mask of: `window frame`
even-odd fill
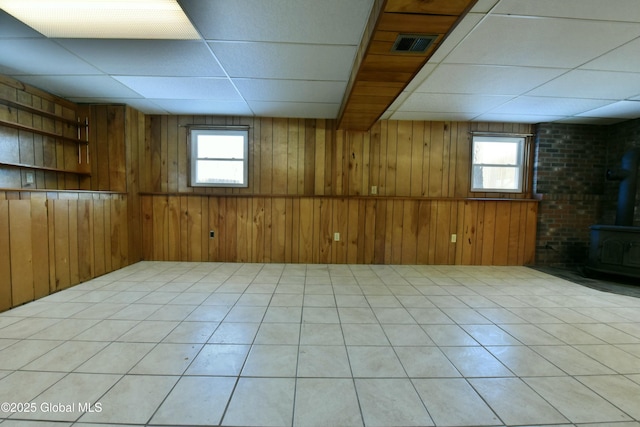
[[[521,194],[526,192],[525,185],[525,178],[527,137],[522,135],[495,135],[479,134],[472,135],[470,163],[470,192],[498,193],[502,193]],[[503,164],[475,163],[474,158],[475,146],[476,142],[517,143],[517,162],[514,164]],[[507,188],[480,188],[474,186],[474,177],[477,167],[491,167],[517,169],[517,188],[513,189]]]
[[[203,187],[216,188],[220,187],[227,188],[247,188],[249,184],[249,127],[241,126],[190,126],[189,129],[189,187]],[[208,136],[227,135],[238,135],[243,137],[243,159],[229,158],[212,158],[198,157],[198,147],[197,140],[200,135]],[[237,161],[242,160],[243,166],[243,177],[241,183],[209,182],[197,181],[198,162],[203,160],[226,161]]]

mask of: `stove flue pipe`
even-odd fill
[[[620,182],[616,219],[615,225],[626,226],[633,226],[636,195],[638,168],[640,161],[640,148],[636,148],[626,152],[622,159],[620,170],[615,171],[607,170],[607,180],[619,180]]]

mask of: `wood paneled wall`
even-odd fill
[[[0,165],[0,188],[27,188],[32,189],[41,188],[54,189],[81,188],[85,179],[83,175],[54,171],[57,170],[83,171],[86,165],[78,163],[79,148],[85,157],[86,149],[83,145],[73,141],[51,136],[59,135],[72,139],[77,138],[78,134],[76,104],[54,96],[10,78],[0,75],[0,121],[22,125],[26,129],[33,128],[35,132],[0,124],[0,162],[25,165],[35,165],[35,169],[22,168]],[[26,172],[34,172],[34,184],[27,183]],[[40,129],[44,134],[36,132]]]
[[[320,120],[199,116],[147,116],[147,131],[144,150],[140,158],[140,192],[227,194],[322,196],[354,196],[371,195],[371,186],[377,186],[377,196],[393,196],[427,198],[463,198],[486,197],[531,198],[531,179],[528,173],[525,194],[495,194],[470,192],[470,153],[471,131],[533,133],[533,125],[493,123],[403,121],[378,121],[369,132],[336,131],[334,120]],[[187,126],[192,124],[221,125],[250,125],[249,187],[245,189],[216,188],[196,189],[188,186]],[[526,149],[531,153],[532,140]],[[531,170],[530,162],[526,167]]]
[[[534,133],[531,125],[448,122],[379,121],[368,133],[336,130],[334,121],[322,120],[196,116],[146,116],[146,139],[139,161],[144,260],[163,260],[260,262],[529,265],[534,261],[537,202],[531,200],[531,173],[527,174],[524,194],[470,193],[470,154],[471,131]],[[193,188],[188,186],[188,125],[250,125],[249,188]],[[341,241],[332,240],[335,232],[341,233]],[[457,243],[451,243],[451,234],[457,234]],[[373,186],[377,187],[377,195],[370,194]],[[216,233],[213,239],[208,236],[211,229]],[[529,140],[528,153],[533,148]]]
[[[178,195],[144,195],[141,201],[144,214],[142,228],[144,258],[150,260],[307,263],[422,264],[504,265],[529,265],[534,261],[537,202],[522,200],[461,200],[405,198],[234,196]],[[457,234],[457,243],[451,243],[451,234]],[[335,232],[340,233],[340,241],[334,241]],[[208,235],[214,230],[214,238]]]
[[[139,232],[141,220],[139,197],[138,160],[145,136],[145,120],[143,114],[123,105],[79,106],[9,78],[0,76],[0,119],[10,125],[0,125],[0,164],[0,200],[0,311],[41,297],[123,267],[141,259],[141,236]],[[89,144],[64,139],[78,138],[77,117],[89,119]],[[35,182],[29,185],[25,178],[27,172],[34,172]],[[82,169],[79,175],[58,170]],[[10,166],[5,163],[34,166],[30,168]],[[81,139],[86,140],[86,130],[81,126]],[[57,139],[49,134],[64,135]],[[78,164],[79,148],[82,164]],[[18,123],[23,130],[10,123]],[[87,152],[91,162],[86,163]]]
[[[131,263],[128,238],[129,230],[127,196],[119,194],[79,192],[24,192],[2,191],[0,195],[0,281],[0,311],[19,305],[123,267]]]

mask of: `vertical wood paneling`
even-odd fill
[[[273,151],[274,147],[273,138],[273,119],[265,119],[261,121],[260,132],[260,151],[259,188],[261,193],[269,194],[273,193],[273,181],[272,177],[273,173]]]
[[[425,122],[419,121],[411,122],[412,127],[411,154],[410,160],[411,164],[411,185],[409,195],[413,197],[421,197],[422,193],[423,179],[422,181],[423,171],[423,164],[424,146],[423,142],[424,138]]]
[[[493,265],[508,265],[508,259],[510,234],[512,233],[517,235],[517,230],[510,230],[511,204],[501,203],[500,204],[496,204],[495,227],[494,252],[491,261]]]
[[[185,239],[188,243],[188,252],[187,261],[203,261],[202,235],[204,234],[203,219],[203,212],[202,203],[207,201],[199,197],[187,197],[187,214],[188,234]]]
[[[482,265],[492,265],[495,242],[496,218],[496,212],[497,202],[488,202],[484,204],[483,231],[483,242],[481,255]]]
[[[429,169],[428,187],[427,197],[442,197],[443,158],[443,154],[445,141],[445,123],[441,122],[431,122],[431,129],[429,153]]]
[[[264,225],[263,227],[264,231],[263,258],[264,262],[272,262],[272,240],[274,236],[273,231],[273,210],[272,212],[273,199],[269,198],[264,200],[264,217],[263,215]]]
[[[140,192],[154,192],[216,194],[315,196],[357,196],[369,194],[372,185],[378,186],[378,196],[446,198],[488,197],[517,198],[530,198],[530,187],[522,194],[471,193],[469,189],[470,175],[470,130],[490,130],[532,132],[533,126],[521,125],[456,122],[378,121],[369,132],[352,132],[335,129],[335,121],[323,119],[242,118],[209,116],[200,117],[184,116],[147,116],[144,149],[140,158]],[[189,124],[200,123],[232,124],[241,122],[250,125],[249,187],[241,189],[225,188],[194,188],[187,186],[188,158],[186,144]]]
[[[283,204],[281,213],[284,226],[284,234],[282,237],[283,249],[282,247],[283,255],[283,262],[288,263],[292,263],[292,252],[295,245],[289,243],[293,242],[292,234],[294,225],[295,213],[293,210],[292,198],[282,198],[282,204]]]
[[[93,228],[92,226],[93,214],[91,200],[83,199],[78,201],[77,219],[78,253],[78,276],[79,282],[84,282],[94,277],[93,266],[93,250],[94,240],[91,232]]]
[[[346,225],[346,230],[345,234],[346,242],[346,248],[347,252],[345,262],[350,264],[363,263],[358,253],[363,253],[363,247],[359,242],[361,239],[363,244],[365,240],[361,238],[364,228],[359,225],[361,220],[363,226],[365,218],[361,216],[360,211],[364,211],[363,207],[364,203],[354,199],[347,199],[348,219]]]
[[[339,198],[341,199],[332,199],[329,205],[332,213],[332,232],[330,237],[332,252],[332,257],[331,262],[342,264],[346,263],[347,253],[348,229],[348,205],[345,199]],[[336,232],[340,233],[340,241],[335,241],[333,234]]]
[[[392,216],[391,248],[391,264],[402,264],[403,237],[404,221],[404,202],[400,198],[392,202],[393,207]]]
[[[252,201],[248,198],[239,198],[237,201],[237,211],[236,213],[238,221],[237,234],[236,238],[239,243],[237,258],[239,262],[247,262],[251,258],[252,236],[252,227],[250,202]]]
[[[67,287],[80,282],[79,275],[79,261],[78,238],[78,200],[68,200],[68,224],[67,233],[69,261],[69,282]]]
[[[536,232],[537,230],[537,215],[538,205],[535,203],[531,203],[526,206],[526,225],[524,235],[524,256],[519,264],[530,265],[534,264],[535,258]]]
[[[416,263],[421,264],[428,264],[430,256],[430,232],[431,218],[430,220],[431,211],[430,207],[431,203],[428,201],[417,201],[418,209],[418,221],[416,229],[417,250],[416,251]]]
[[[122,196],[112,195],[102,197],[91,193],[14,193],[0,192],[0,249],[5,255],[0,262],[0,273],[3,279],[0,288],[1,307],[6,308],[19,305],[69,287],[110,271],[107,267],[107,258],[118,268],[128,264],[128,240],[126,200]],[[118,227],[104,221],[105,212],[116,211]],[[110,247],[117,248],[116,260],[112,260],[113,253],[105,252],[104,240],[112,240]]]
[[[188,196],[183,194],[174,201],[172,197],[167,198],[168,215],[166,226],[173,230],[176,237],[176,241],[170,241],[166,249],[169,253],[173,252],[177,255],[175,260],[185,262],[189,260],[189,223],[188,200]]]
[[[35,299],[43,297],[49,294],[49,245],[42,240],[48,235],[47,204],[48,202],[42,194],[37,197],[32,197],[30,202],[32,226],[32,256],[34,261],[33,266],[34,294]]]
[[[358,199],[317,197],[309,198],[202,195],[178,196],[142,195],[142,205],[152,213],[145,216],[143,232],[154,232],[153,244],[144,244],[144,258],[151,260],[164,260],[165,254],[170,253],[177,258],[191,261],[342,263],[523,265],[534,254],[536,201],[498,201],[468,200],[464,201],[405,199]],[[173,244],[171,234],[159,232],[169,227],[165,216],[170,206],[182,206],[184,213],[175,217],[178,222],[171,228],[182,230],[177,237],[187,244]],[[334,232],[340,232],[341,241],[333,241]],[[208,230],[215,230],[215,238],[209,239]],[[457,234],[457,243],[451,242],[451,234]],[[178,252],[168,252],[171,246]]]
[[[122,106],[109,106],[108,111],[107,124],[108,128],[107,133],[107,141],[103,142],[108,144],[109,174],[109,185],[105,189],[112,191],[127,192],[127,172],[125,150],[125,108]],[[100,160],[102,163],[103,156]]]
[[[287,216],[285,198],[273,198],[271,209],[272,214],[271,215],[272,233],[270,241],[271,241],[271,261],[281,263],[285,262],[286,247],[289,246],[286,241],[287,231]]]
[[[237,218],[236,214],[237,210],[237,199],[233,198],[230,198],[225,201],[224,217],[220,219],[222,225],[224,223],[224,228],[223,241],[225,246],[224,251],[225,255],[223,260],[228,261],[236,259],[237,255],[237,248],[238,242],[236,237],[237,235]]]
[[[32,242],[32,226],[30,201],[26,200],[11,200],[8,207],[9,213],[9,218],[11,262],[12,305],[19,305],[34,299],[34,286]]]
[[[330,206],[331,202],[330,199],[314,199],[314,209],[317,214],[314,218],[314,248],[315,252],[313,258],[313,263],[331,263],[331,242],[333,237],[333,233],[331,227],[331,217],[332,215]]]
[[[419,203],[413,200],[405,200],[403,204],[402,235],[402,250],[401,264],[417,264],[417,245],[419,214]]]
[[[304,159],[304,153],[299,153],[300,149],[305,147],[300,145],[300,119],[289,119],[286,128],[283,130],[287,132],[287,167],[286,171],[287,177],[287,190],[286,194],[300,194],[300,188],[303,188],[304,183],[303,176],[298,173],[303,171],[303,165],[300,164],[300,159]]]
[[[400,196],[410,196],[412,188],[412,167],[417,167],[413,162],[412,158],[413,146],[412,122],[408,121],[399,121],[397,128],[397,148],[396,159],[397,169],[396,180],[396,194]]]
[[[265,210],[264,199],[260,198],[259,199],[255,199],[252,205],[252,212],[253,230],[252,259],[257,260],[265,260]]]
[[[288,135],[288,130],[289,124],[288,119],[281,118],[273,119],[272,136],[272,141],[270,145],[272,146],[272,193],[277,194],[288,194],[288,148],[289,144]]]
[[[386,207],[388,203],[386,200],[379,199],[376,203],[375,227],[374,252],[374,264],[381,264],[385,263],[385,254],[387,246],[386,243]]]
[[[179,132],[178,125],[178,118],[175,116],[167,116],[167,152],[166,156],[167,172],[167,191],[172,192],[177,192],[179,188],[178,184],[180,176],[186,176],[186,170],[184,175],[182,174],[179,168],[179,159],[181,156],[182,152],[186,153],[186,145],[181,144],[178,135],[184,132]],[[179,143],[171,143],[171,141],[175,141]]]
[[[386,160],[386,174],[384,187],[386,192],[382,193],[386,196],[394,196],[398,195],[396,185],[396,180],[398,164],[397,154],[398,144],[398,121],[389,121],[386,127],[386,147],[386,151],[381,153],[382,159]]]
[[[308,119],[304,123],[305,128],[304,147],[304,171],[299,173],[304,176],[304,190],[302,194],[307,195],[311,195],[315,194],[316,159],[315,154],[316,156],[316,121]]]
[[[59,290],[67,288],[71,285],[71,278],[69,258],[69,200],[53,200],[53,212],[54,218],[53,225],[55,253],[55,282],[53,285],[53,290]]]
[[[6,310],[13,306],[12,299],[11,265],[10,246],[9,210],[9,201],[0,199],[0,253],[7,255],[0,257],[0,310]]]

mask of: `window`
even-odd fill
[[[248,129],[212,128],[192,128],[190,132],[191,177],[190,186],[229,187],[248,187]]]
[[[471,191],[496,192],[523,192],[523,165],[525,137],[484,136],[473,136],[472,151],[472,168]]]

